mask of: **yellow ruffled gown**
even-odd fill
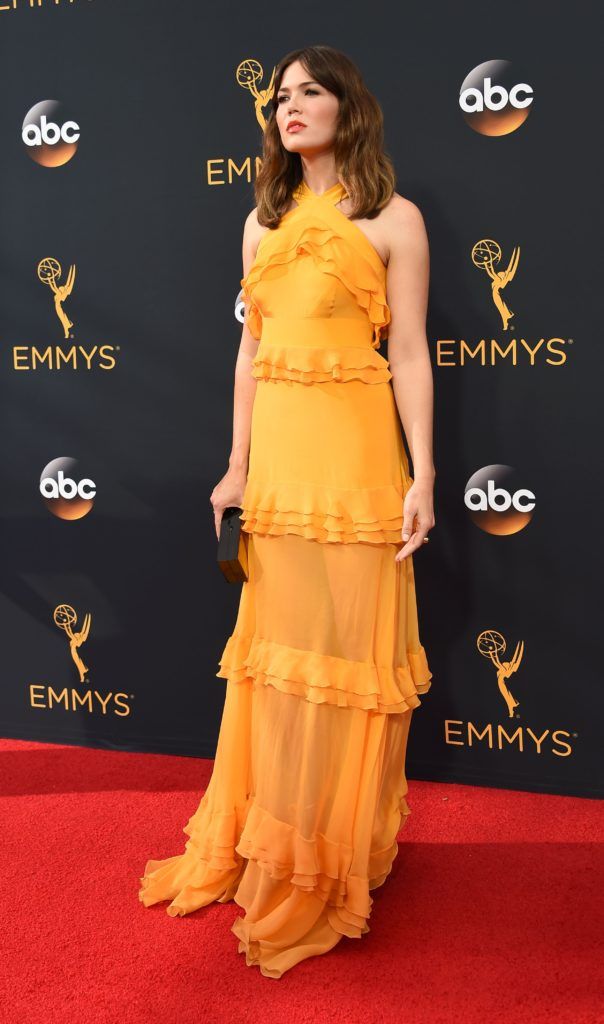
[[[411,714],[431,685],[431,673],[419,638],[412,558],[394,562],[401,540],[403,499],[411,482],[387,361],[377,350],[390,320],[384,263],[361,229],[334,206],[347,194],[339,182],[319,197],[302,182],[294,192],[295,207],[261,238],[254,263],[241,284],[249,303],[247,324],[259,344],[252,371],[258,382],[253,406],[248,477],[243,499],[242,528],[248,533],[249,579],[243,584],[236,623],[224,649],[217,674],[228,682],[213,772],[207,790],[183,831],[189,837],[182,855],[147,862],[138,898],[147,906],[170,899],[167,914],[180,917],[214,901],[234,900],[246,912],[231,926],[248,965],[258,965],[263,975],[278,978],[302,959],[328,952],[344,936],[357,939],[369,930],[371,891],[386,880],[398,850],[396,836],[409,813],[405,759]]]

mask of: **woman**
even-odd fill
[[[217,538],[224,508],[239,505],[248,544],[249,578],[243,585],[237,621],[223,653],[218,674],[228,682],[213,774],[199,806],[183,830],[189,837],[183,855],[147,863],[139,895],[145,906],[168,899],[170,916],[183,915],[211,902],[233,900],[246,911],[231,926],[248,965],[257,965],[264,976],[276,978],[305,958],[328,952],[345,936],[357,938],[369,931],[370,891],[385,882],[398,850],[396,836],[408,812],[405,756],[411,714],[431,685],[431,674],[419,640],[412,559],[433,525],[432,380],[425,331],[429,247],[418,207],[394,192],[392,165],[382,149],[382,114],[354,64],[336,49],[318,45],[289,53],[277,67],[272,111],[265,130],[263,166],[256,183],[257,206],[246,220],[243,243],[245,318],[235,376],[233,443],[228,470],[211,494]],[[412,453],[415,477],[411,480],[397,415],[397,404]],[[377,351],[389,327],[389,362]]]

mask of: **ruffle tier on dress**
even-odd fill
[[[338,318],[343,313],[335,307],[335,299],[331,309],[326,308],[332,297],[325,288],[317,288],[295,295],[300,267],[300,281],[312,264],[325,277],[334,279],[323,283],[327,286],[339,281],[350,297],[348,301],[352,314],[371,328],[371,347],[379,348],[391,318],[387,302],[385,269],[378,255],[358,228],[329,204],[314,205],[311,214],[306,203],[303,210],[299,207],[291,211],[282,218],[278,229],[266,232],[260,240],[254,262],[247,275],[240,282],[243,293],[248,302],[247,322],[251,333],[258,340],[262,339],[263,320],[269,308],[282,304],[284,296],[271,287],[272,282],[283,280],[288,273],[288,298],[304,303],[307,316]],[[296,308],[285,310],[285,316],[296,316]],[[313,302],[313,312],[308,313],[308,302]],[[290,272],[293,262],[298,265]]]
[[[412,561],[395,562],[393,544],[311,545],[291,534],[276,539],[254,535],[249,579],[241,599],[236,624],[224,647],[217,676],[236,682],[251,678],[257,686],[271,687],[318,704],[330,703],[342,708],[353,707],[382,714],[401,714],[420,705],[419,694],[426,693],[431,686],[431,674],[418,631]]]
[[[168,916],[185,916],[215,901],[223,903],[233,900],[246,912],[231,925],[248,966],[257,965],[265,977],[277,978],[307,957],[328,952],[345,936],[355,939],[367,933],[373,900],[370,893],[387,879],[398,852],[397,836],[409,813],[404,763],[411,715],[372,715],[352,707],[346,712],[332,705],[319,706],[268,687],[257,690],[249,679],[238,683],[229,681],[212,777],[200,804],[183,829],[187,839],[182,855],[147,862],[138,899],[147,907],[168,900]]]

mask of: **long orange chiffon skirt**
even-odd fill
[[[183,829],[188,838],[182,855],[147,862],[138,897],[145,906],[168,900],[167,914],[180,917],[212,902],[233,900],[246,912],[231,926],[248,966],[257,965],[264,976],[278,978],[303,959],[328,952],[344,937],[359,938],[368,931],[372,902],[370,891],[385,882],[398,851],[397,836],[409,813],[405,759],[412,712],[431,685],[426,656],[418,636],[412,559],[394,562],[395,544],[322,544],[291,534],[275,536],[248,534],[249,578],[243,585],[235,629],[226,644],[217,675],[228,681],[212,777],[199,806]]]

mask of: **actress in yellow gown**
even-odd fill
[[[344,937],[357,938],[368,932],[373,890],[385,882],[398,851],[397,835],[408,814],[405,756],[412,713],[431,684],[431,674],[419,635],[412,559],[394,560],[401,537],[403,499],[412,482],[399,426],[388,361],[377,351],[389,321],[385,265],[363,231],[336,207],[347,193],[341,181],[317,196],[302,179],[293,192],[294,207],[261,240],[252,266],[241,282],[248,304],[248,327],[259,343],[252,371],[257,383],[252,413],[249,466],[242,506],[242,526],[248,540],[249,578],[242,586],[237,620],[224,648],[217,676],[226,680],[226,695],[212,776],[201,802],[183,830],[188,837],[183,854],[147,862],[138,895],[145,907],[167,899],[169,916],[186,915],[214,901],[234,901],[245,911],[233,924],[239,951],[267,977],[277,978],[305,958],[328,952]]]

